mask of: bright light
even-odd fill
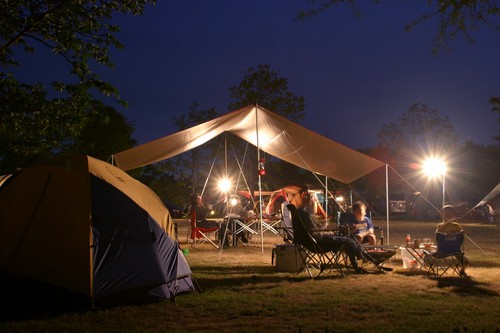
[[[423,162],[423,171],[427,176],[432,177],[443,176],[446,172],[446,165],[444,161],[439,159],[433,158],[434,159],[429,159]]]
[[[230,205],[234,207],[235,206],[237,206],[239,202],[239,198],[236,196],[231,196],[229,202]]]
[[[423,166],[423,172],[429,177],[434,178],[442,175],[442,205],[444,208],[446,195],[445,188],[445,181],[447,168],[445,162],[441,159],[436,158],[432,158],[424,161]],[[443,223],[444,221],[444,213],[443,215]]]
[[[231,183],[229,179],[221,179],[219,182],[219,188],[221,191],[222,192],[226,193],[230,190],[231,186]]]
[[[343,202],[344,201],[344,197],[343,196],[339,196],[334,199],[338,202]]]

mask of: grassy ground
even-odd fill
[[[251,245],[219,250],[204,244],[193,250],[186,243],[186,230],[184,224],[180,226],[180,240],[189,251],[187,258],[196,280],[203,289],[202,293],[195,292],[179,295],[174,303],[169,301],[139,306],[126,306],[82,312],[58,312],[49,316],[0,323],[1,332],[190,332],[196,331],[221,332],[397,332],[500,332],[500,228],[479,223],[462,223],[467,233],[465,248],[470,263],[467,269],[468,279],[449,276],[437,279],[420,272],[404,270],[399,253],[390,263],[394,272],[376,274],[356,275],[349,271],[345,278],[333,273],[312,281],[306,273],[277,273],[271,262],[271,252],[274,244],[281,243],[281,238],[265,233],[263,252],[259,238],[253,237]],[[403,244],[407,233],[416,238],[433,236],[436,222],[424,221],[392,221],[390,232],[390,244]]]

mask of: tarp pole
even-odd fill
[[[259,192],[260,220],[261,246],[261,250],[263,254],[264,252],[264,242],[263,237],[264,239],[263,220],[263,203],[262,192],[261,175],[258,169],[258,171],[258,184]],[[258,107],[257,103],[255,109],[256,114],[255,118],[256,120],[256,132],[257,154],[257,163],[261,162],[260,161],[260,146],[259,139],[258,112]]]
[[[390,244],[390,240],[389,221],[390,217],[389,216],[389,192],[388,173],[388,164],[386,163],[386,187],[386,225],[387,231],[386,229],[387,244]]]
[[[325,176],[325,208],[324,206],[325,214],[325,218],[327,224],[328,222],[328,176]]]
[[[350,211],[352,212],[353,201],[352,188],[351,186],[350,188],[349,194],[350,206]]]

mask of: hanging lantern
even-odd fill
[[[264,160],[263,158],[259,160],[258,165],[258,173],[261,177],[262,176],[266,174],[265,167],[265,158]]]

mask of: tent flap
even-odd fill
[[[493,201],[498,201],[498,199],[500,196],[500,183],[499,183],[475,206],[475,208],[483,206]]]

